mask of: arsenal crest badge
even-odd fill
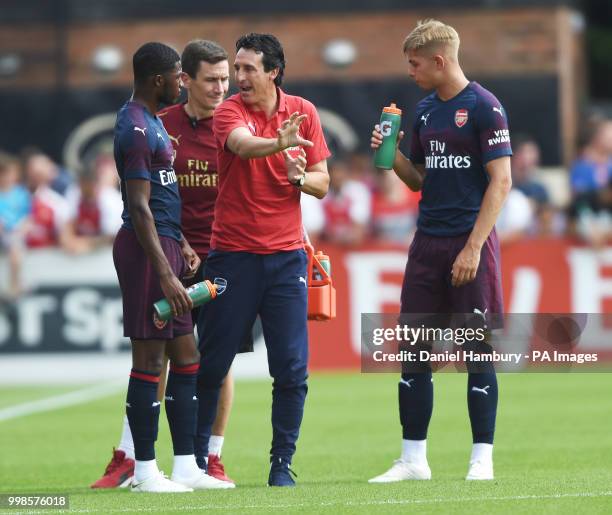
[[[154,312],[153,315],[153,322],[156,329],[161,330],[165,328],[167,324],[167,321],[163,321],[158,318],[156,312]]]
[[[467,109],[460,109],[455,112],[455,122],[456,126],[460,128],[462,127],[467,123],[468,119],[468,113]]]

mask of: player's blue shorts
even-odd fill
[[[157,274],[139,242],[134,230],[122,227],[116,236],[113,248],[113,258],[122,294],[123,306],[123,314],[124,336],[139,340],[155,339],[160,340],[166,340],[194,332],[190,312],[165,322],[160,321],[154,317],[153,304],[164,297]],[[179,243],[170,237],[158,236],[161,246],[175,275],[180,279],[185,274],[187,267]]]

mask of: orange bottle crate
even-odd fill
[[[332,319],[336,317],[336,293],[329,270],[329,258],[320,251],[315,254],[314,248],[308,244],[305,246],[308,257],[308,263],[307,267],[308,275],[308,320],[324,321]],[[327,268],[321,263],[327,259],[328,266]]]

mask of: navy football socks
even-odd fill
[[[476,373],[473,372],[468,374],[468,388],[467,392],[468,408],[472,431],[473,443],[482,443],[493,444],[498,398],[498,387],[495,371],[490,372]]]
[[[194,364],[180,367],[171,364],[167,384],[165,396],[165,407],[173,443],[174,456],[194,454],[194,443],[197,415],[197,407],[196,386],[199,363]]]
[[[433,392],[432,373],[430,372],[412,373],[403,373],[398,388],[400,419],[404,440],[425,440],[427,437],[428,426],[431,418],[433,407]]]
[[[134,443],[135,457],[137,461],[147,461],[155,459],[154,445],[157,438],[160,404],[157,400],[157,392],[159,380],[159,374],[132,369],[129,382],[126,403],[126,411]]]

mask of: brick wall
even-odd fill
[[[233,55],[234,41],[241,35],[249,31],[274,33],[283,43],[287,60],[286,81],[299,81],[370,79],[391,79],[405,76],[406,68],[401,48],[404,37],[421,17],[436,17],[454,26],[462,38],[461,61],[466,74],[482,77],[511,77],[546,75],[558,77],[561,89],[559,109],[563,120],[562,136],[566,163],[573,152],[579,99],[584,95],[584,82],[581,78],[584,51],[581,40],[572,30],[572,12],[565,7],[528,9],[444,11],[418,11],[352,15],[344,17],[329,15],[288,15],[273,17],[254,16],[201,19],[176,19],[69,26],[65,37],[66,59],[66,73],[62,74],[54,63],[57,49],[57,34],[52,28],[39,26],[22,29],[0,25],[0,51],[16,51],[24,54],[26,63],[22,73],[14,79],[0,79],[0,89],[21,88],[45,88],[58,84],[60,76],[70,88],[131,85],[131,57],[136,48],[146,41],[157,40],[170,44],[179,50],[190,40],[196,37],[217,40]],[[358,51],[358,57],[352,65],[343,69],[330,69],[321,58],[322,47],[332,38],[346,38],[353,41]],[[92,68],[91,61],[94,50],[102,44],[116,45],[123,51],[125,59],[121,71],[111,76],[101,75]],[[537,110],[537,100],[525,99],[532,102]]]

